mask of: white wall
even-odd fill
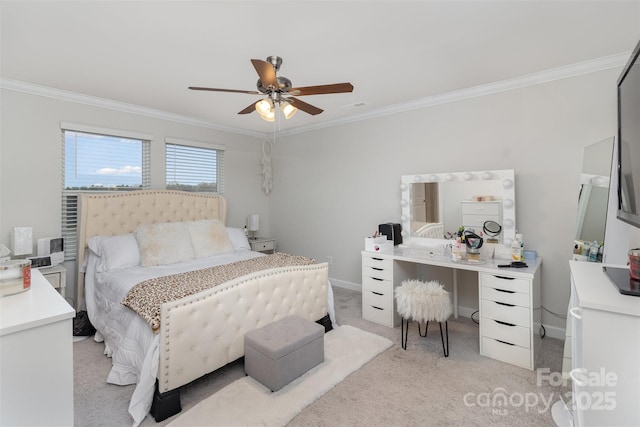
[[[280,250],[304,254],[325,262],[331,255],[330,278],[357,284],[361,283],[361,252],[364,237],[373,233],[381,222],[400,222],[400,175],[419,173],[515,168],[517,229],[524,234],[527,249],[537,250],[544,259],[542,269],[542,299],[544,308],[564,316],[570,291],[569,261],[574,238],[577,203],[576,189],[579,181],[584,147],[614,135],[616,127],[615,83],[620,70],[614,69],[436,106],[287,137],[277,141],[274,151],[274,187],[271,203],[272,228]],[[467,290],[461,285],[461,305],[477,309],[477,292],[474,276],[465,276],[463,280],[473,282]],[[543,320],[546,327],[564,329],[565,320],[544,311]]]
[[[269,198],[262,193],[260,170],[261,140],[251,137],[122,112],[6,90],[1,91],[0,175],[0,241],[9,247],[9,234],[14,226],[33,226],[34,238],[59,235],[61,228],[61,135],[60,122],[70,122],[107,128],[139,132],[153,135],[151,150],[151,188],[164,188],[164,137],[173,137],[228,146],[225,155],[225,184],[224,193],[229,202],[228,225],[244,227],[248,213],[258,213],[261,217],[261,232],[269,234]],[[68,270],[67,296],[75,295],[75,280],[74,263],[64,263]]]

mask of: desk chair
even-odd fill
[[[421,337],[426,337],[428,328],[429,321],[435,321],[439,322],[440,332],[443,348],[444,356],[448,358],[449,352],[449,347],[448,326],[447,319],[452,315],[452,307],[449,294],[438,281],[423,282],[418,280],[404,280],[401,285],[395,289],[395,294],[397,310],[402,318],[402,330],[401,328],[402,347],[406,350],[407,339],[409,322],[412,320],[418,322],[418,332]],[[425,322],[425,331],[423,336],[421,330],[421,323]],[[442,322],[445,322],[445,333],[443,334]]]

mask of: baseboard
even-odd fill
[[[340,280],[339,279],[329,278],[329,281],[333,287],[337,287],[346,289],[359,292],[362,292],[362,288],[361,284]]]

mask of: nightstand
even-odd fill
[[[276,241],[274,238],[262,237],[258,237],[254,239],[249,239],[249,243],[253,251],[261,252],[269,254],[274,254],[276,250]]]
[[[61,265],[57,265],[50,267],[42,268],[38,269],[45,278],[53,287],[59,291],[63,298],[66,298],[66,294],[65,290],[66,286],[66,268]]]

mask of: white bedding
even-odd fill
[[[138,425],[148,413],[152,402],[157,372],[159,348],[159,336],[154,334],[145,320],[120,302],[134,285],[148,279],[204,268],[257,257],[265,254],[244,250],[239,250],[232,253],[197,259],[175,264],[146,267],[138,266],[104,272],[96,272],[99,258],[88,250],[85,280],[87,311],[91,322],[97,331],[94,339],[99,342],[104,341],[106,355],[112,358],[113,365],[106,382],[121,385],[137,384],[128,409],[134,420],[134,425]],[[328,299],[329,315],[333,324],[336,325],[332,290],[329,284],[328,289]]]

